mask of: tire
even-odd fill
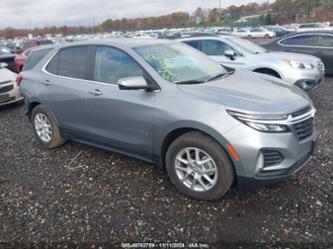
[[[265,38],[269,38],[271,37],[267,34],[265,34]]]
[[[194,199],[203,200],[216,200],[221,198],[230,188],[234,180],[234,172],[232,164],[228,156],[224,150],[216,141],[200,132],[190,132],[179,137],[170,145],[166,154],[166,168],[171,182],[183,193]],[[189,149],[190,157],[195,159],[196,149],[199,151],[199,161],[213,159],[201,167],[205,167],[205,170],[210,169],[211,171],[216,170],[212,175],[208,176],[213,183],[209,181],[202,175],[202,171],[198,171],[199,166],[195,166],[181,162],[185,161],[189,162],[187,151]],[[195,175],[200,178],[201,184],[198,179],[195,182],[193,189],[191,187],[195,178]],[[184,154],[185,158],[182,156],[182,161],[178,160],[179,156]],[[206,184],[207,188],[203,188],[202,183]],[[185,179],[182,182],[181,178]]]
[[[32,111],[31,120],[34,128],[34,132],[37,138],[44,148],[50,149],[58,147],[62,145],[65,141],[62,136],[54,118],[52,114],[42,105],[37,105]],[[44,132],[45,137],[42,135],[43,131],[47,130],[47,134],[50,136],[46,136]],[[40,128],[42,126],[40,122],[43,122],[44,128]],[[39,124],[39,129],[38,130],[38,126]],[[45,117],[44,119],[42,118]],[[50,139],[45,139],[48,138]]]

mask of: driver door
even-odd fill
[[[93,56],[93,66],[92,73],[93,81],[89,83],[87,98],[86,103],[87,122],[90,128],[91,135],[97,143],[111,147],[116,150],[131,154],[140,155],[144,158],[151,158],[152,146],[152,127],[154,103],[155,96],[157,93],[138,90],[120,90],[117,84],[118,80],[126,77],[137,76],[143,76],[149,84],[151,79],[134,59],[126,53],[116,48],[108,46],[96,46]]]
[[[243,57],[239,52],[229,45],[222,41],[218,40],[202,40],[201,43],[201,51],[208,55],[213,59],[218,62],[218,63],[228,67],[234,68],[238,67],[245,67],[245,64],[242,57]],[[225,56],[225,51],[228,51],[226,50],[231,50],[235,52],[236,56],[232,59],[228,57]]]

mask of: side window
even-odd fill
[[[193,40],[189,41],[185,41],[184,44],[185,42],[188,46],[189,45],[194,48],[199,49],[199,41],[197,40]]]
[[[58,73],[58,68],[57,70],[59,57],[59,51],[52,59],[49,63],[46,68],[46,72],[47,70],[49,73],[56,74]]]
[[[36,66],[44,57],[44,56],[48,54],[52,49],[42,49],[44,50],[40,50],[32,52],[31,52],[22,70],[25,71],[25,70],[29,70]]]
[[[98,46],[96,49],[95,61],[94,80],[100,82],[112,84],[116,84],[119,79],[127,77],[136,76],[144,76],[144,71],[130,56],[123,52],[117,49],[105,46]]]
[[[58,70],[57,74],[61,76],[63,76],[80,79],[85,79],[86,77],[87,69],[86,71],[86,66],[89,54],[89,46],[79,46],[75,47],[71,47],[65,48],[60,50],[59,54],[58,63]]]
[[[281,44],[288,45],[297,45],[312,46],[314,43],[316,39],[316,36],[312,35],[299,35],[301,36],[296,36],[289,38],[286,39],[281,42]]]
[[[237,53],[233,48],[226,44],[220,41],[214,40],[203,40],[202,43],[202,52],[203,52],[208,55],[224,55],[225,51],[230,50],[234,51]]]
[[[314,42],[313,46],[326,47],[332,48],[333,46],[333,36],[331,35],[318,35],[317,39]]]

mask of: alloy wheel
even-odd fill
[[[215,162],[211,156],[203,150],[195,147],[188,147],[181,150],[177,155],[175,161],[175,168],[177,176],[184,185],[192,190],[196,191],[201,192],[209,190],[215,186],[217,182],[218,178],[218,169]]]
[[[43,142],[48,143],[51,141],[52,137],[52,128],[51,123],[46,115],[42,113],[37,113],[34,118],[34,124],[36,132],[38,136]]]

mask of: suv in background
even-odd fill
[[[181,41],[203,52],[222,65],[229,68],[241,68],[260,73],[269,75],[284,80],[285,84],[294,85],[307,92],[319,86],[320,83],[325,73],[324,65],[321,59],[314,56],[302,54],[282,52],[271,52],[252,42],[241,38],[229,36],[221,36],[219,37],[210,37],[190,38],[178,39]]]
[[[311,101],[304,92],[294,87],[288,87],[280,80],[268,76],[259,77],[256,73],[238,70],[230,74],[217,63],[199,51],[179,42],[148,39],[112,39],[108,41],[93,41],[57,46],[49,51],[38,49],[32,52],[22,72],[22,90],[30,119],[33,125],[35,134],[42,145],[47,148],[59,147],[67,140],[82,142],[128,155],[154,163],[166,169],[171,180],[178,189],[193,198],[207,200],[218,199],[224,195],[236,180],[238,187],[247,189],[262,184],[270,184],[287,178],[299,170],[311,156],[317,135],[314,125],[315,110]],[[35,53],[40,53],[38,62],[28,66]]]

